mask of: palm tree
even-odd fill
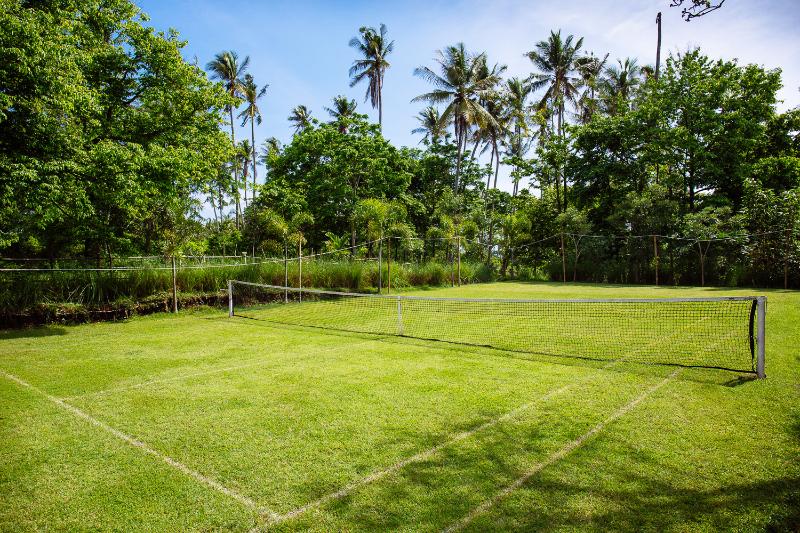
[[[253,176],[253,198],[255,200],[257,179],[257,171],[255,149],[254,126],[262,123],[262,116],[257,104],[258,100],[263,97],[269,85],[266,85],[259,90],[251,74],[246,74],[242,89],[242,93],[247,106],[238,116],[242,121],[241,125],[243,126],[250,121],[251,129],[251,144],[252,150],[251,157]],[[247,188],[245,179],[245,197]]]
[[[603,86],[603,98],[606,110],[609,114],[616,115],[629,109],[629,104],[634,92],[641,82],[642,69],[638,65],[636,58],[627,58],[623,61],[617,60],[618,65],[606,68],[606,74]]]
[[[293,125],[295,129],[295,134],[298,134],[307,128],[311,126],[311,113],[305,105],[297,105],[292,111],[288,119]]]
[[[489,122],[483,125],[479,125],[473,135],[475,143],[472,155],[473,160],[477,154],[479,145],[482,141],[486,144],[481,152],[482,154],[487,148],[492,147],[492,158],[490,158],[490,166],[495,155],[498,156],[498,164],[499,162],[499,153],[497,146],[500,135],[503,128],[498,126],[502,118],[501,110],[503,106],[498,92],[493,89],[484,96],[479,99],[479,103],[484,107],[495,120],[494,122]],[[500,77],[506,70],[508,66],[495,64],[490,71],[486,57],[483,53],[478,72],[478,79],[494,78],[498,84]]]
[[[333,108],[324,107],[325,109],[331,116],[334,119],[332,123],[338,123],[340,133],[347,133],[348,123],[355,114],[357,106],[355,100],[349,100],[346,96],[340,95],[333,98]]]
[[[507,80],[504,90],[505,110],[504,120],[513,128],[510,133],[508,145],[508,155],[515,159],[521,159],[530,147],[529,125],[531,120],[529,115],[530,109],[527,103],[527,99],[532,90],[530,85],[517,77]],[[515,191],[518,186],[515,182]],[[497,179],[495,176],[495,189]]]
[[[423,139],[419,142],[429,142],[433,143],[437,142],[440,137],[444,135],[445,129],[448,124],[443,123],[438,109],[432,106],[427,106],[415,117],[420,124],[418,127],[412,130],[412,134],[423,134]]]
[[[262,143],[260,160],[263,162],[268,158],[273,155],[279,154],[282,148],[279,140],[275,137],[269,137]]]
[[[280,154],[282,148],[279,140],[274,137],[269,137],[262,144],[260,151],[259,161],[265,165],[265,184],[268,179],[268,171],[270,162]]]
[[[495,92],[484,101],[484,105],[487,110],[494,120],[486,124],[482,129],[487,142],[487,145],[491,147],[490,166],[494,161],[494,178],[493,187],[497,189],[497,183],[500,161],[500,154],[499,145],[504,139],[507,133],[507,115],[505,105],[506,104],[501,93]],[[487,176],[487,190],[489,185],[489,179]]]
[[[602,83],[602,77],[609,54],[606,54],[602,59],[592,53],[582,56],[576,60],[576,68],[581,79],[581,85],[583,90],[578,99],[577,106],[578,121],[582,124],[587,124],[592,118],[597,109],[597,99],[596,95]]]
[[[373,108],[378,108],[379,116],[379,125],[382,125],[382,90],[385,71],[391,64],[385,59],[393,50],[395,41],[388,41],[386,24],[380,24],[379,31],[371,27],[361,27],[359,31],[361,38],[354,37],[350,40],[349,45],[359,51],[363,57],[354,61],[349,71],[351,78],[351,88],[365,79],[369,81],[365,96],[365,101],[369,99]]]
[[[244,203],[246,208],[248,204],[247,188],[246,186],[248,178],[248,173],[250,165],[253,159],[253,147],[247,139],[244,139],[239,145],[238,162],[241,166],[242,170],[242,175],[244,186]]]
[[[441,75],[426,66],[416,68],[414,73],[436,87],[433,91],[414,98],[411,102],[426,101],[432,104],[447,104],[441,115],[441,120],[444,124],[452,121],[457,145],[457,162],[454,191],[458,191],[460,184],[461,159],[464,152],[470,125],[482,126],[495,120],[480,102],[480,98],[486,98],[500,79],[495,75],[481,76],[481,70],[485,65],[485,54],[473,55],[468,53],[463,42],[437,52],[436,59]]]
[[[249,64],[249,56],[246,56],[240,64],[238,54],[234,51],[224,51],[217,54],[214,59],[206,65],[206,69],[210,71],[212,75],[212,79],[216,79],[222,82],[226,92],[232,97],[233,103],[226,104],[226,108],[230,116],[231,137],[234,148],[236,147],[234,122],[233,116],[234,102],[237,108],[242,94],[243,85],[242,78]],[[240,206],[237,199],[236,225],[238,228],[240,222],[241,214]],[[234,169],[234,178],[238,191],[238,165],[233,165]]]
[[[532,90],[546,88],[545,93],[539,103],[540,109],[552,104],[556,112],[558,136],[564,138],[564,118],[566,103],[576,104],[580,78],[575,76],[576,64],[578,54],[583,42],[582,37],[573,44],[574,36],[570,35],[562,39],[560,30],[550,34],[548,40],[538,42],[534,50],[525,54],[540,71],[530,76]],[[563,209],[566,209],[566,182],[562,168],[556,178],[556,186],[557,202],[559,202],[559,174],[563,181],[564,196]]]

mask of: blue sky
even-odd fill
[[[386,24],[395,46],[384,87],[384,134],[397,145],[415,146],[420,139],[410,133],[422,104],[409,102],[430,86],[412,75],[415,66],[431,65],[435,50],[462,40],[471,51],[486,51],[490,61],[508,64],[508,76],[525,76],[531,72],[530,61],[522,55],[554,29],[584,37],[584,49],[600,55],[609,52],[611,59],[635,56],[641,64],[654,63],[656,35],[655,17],[658,10],[663,12],[662,56],[697,45],[712,57],[737,58],[742,62],[782,68],[784,87],[780,94],[782,109],[800,105],[800,30],[800,0],[728,0],[720,10],[688,23],[681,20],[679,8],[668,8],[670,0],[478,1],[471,0],[387,2],[363,1],[266,2],[194,0],[140,0],[136,2],[150,17],[150,23],[158,29],[175,28],[187,43],[184,56],[203,65],[221,50],[232,49],[251,58],[250,70],[259,85],[266,83],[270,86],[261,104],[264,121],[256,130],[257,142],[274,135],[286,143],[292,136],[286,117],[295,105],[306,104],[317,118],[328,118],[324,110],[334,95],[344,94],[357,100],[360,110],[377,120],[377,114],[363,100],[366,86],[349,87],[348,69],[356,55],[347,44],[362,25]],[[505,172],[501,171],[501,187],[511,188]]]

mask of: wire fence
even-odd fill
[[[174,311],[181,296],[218,295],[230,278],[279,285],[293,282],[295,286],[333,288],[365,292],[382,292],[405,287],[455,285],[500,279],[665,285],[770,286],[798,289],[800,265],[797,240],[784,230],[698,237],[682,235],[607,235],[566,232],[540,236],[503,236],[491,243],[485,237],[457,235],[431,238],[387,236],[332,250],[304,250],[301,244],[294,246],[283,245],[283,256],[224,255],[214,256],[134,256],[115,258],[115,266],[86,266],[69,262],[79,259],[0,258],[0,319],[39,306],[135,306],[152,299],[167,303]]]

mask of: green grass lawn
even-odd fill
[[[745,373],[512,351],[275,323],[272,307],[229,319],[222,309],[135,318],[126,322],[0,332],[0,529],[5,530],[397,530],[619,530],[642,531],[733,530],[795,530],[800,524],[800,293],[782,291],[500,283],[419,292],[424,295],[507,298],[582,298],[708,296],[768,294],[766,381]],[[481,318],[475,322],[473,334],[504,327]],[[446,327],[448,316],[429,317]],[[519,336],[521,323],[506,326]]]

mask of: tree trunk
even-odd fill
[[[661,42],[661,21],[662,17],[661,12],[658,12],[656,19],[657,27],[657,49],[656,54],[655,77],[656,82],[659,78],[660,70]]]
[[[466,140],[463,131],[463,127],[459,125],[459,118],[456,118],[454,125],[457,142],[457,160],[456,173],[454,185],[454,192],[457,193],[459,189],[460,183],[461,157],[462,155],[462,150],[463,142]]]
[[[499,150],[497,145],[497,141],[496,136],[493,140],[493,150],[496,154],[495,161],[495,169],[494,180],[493,185],[496,190],[497,188],[497,184],[499,169]]]
[[[480,136],[479,136],[476,131],[476,139],[473,150],[471,154],[471,161],[475,161],[475,160],[477,156],[478,148],[481,140]]]
[[[236,202],[236,219],[235,224],[238,229],[239,225],[239,213],[240,207],[238,190],[239,186],[238,177],[238,166],[234,158],[234,163],[233,167],[234,173],[234,189],[236,192],[235,196]],[[236,148],[235,135],[235,130],[233,114],[233,109],[232,104],[229,108],[232,143],[235,151]]]
[[[251,139],[252,159],[253,181],[252,200],[255,201],[256,195],[257,175],[256,152],[256,148],[254,136],[254,121],[251,116]]]
[[[563,165],[559,170],[561,176],[561,180],[563,193],[563,211],[566,211],[567,207],[567,181]],[[563,102],[559,107],[559,115],[558,120],[559,134],[563,143],[564,139],[563,120],[564,109]]]
[[[487,193],[490,188],[491,182],[491,175],[490,173],[487,177],[487,182],[486,187]],[[490,165],[492,165],[494,160],[495,151],[494,146],[490,155]]]
[[[379,81],[378,100],[379,122],[379,126],[383,127],[382,126],[382,94],[383,74],[379,72]]]
[[[218,189],[218,194],[219,194],[218,198],[219,204],[219,214],[221,220],[223,217],[224,202],[223,191],[221,185]]]

